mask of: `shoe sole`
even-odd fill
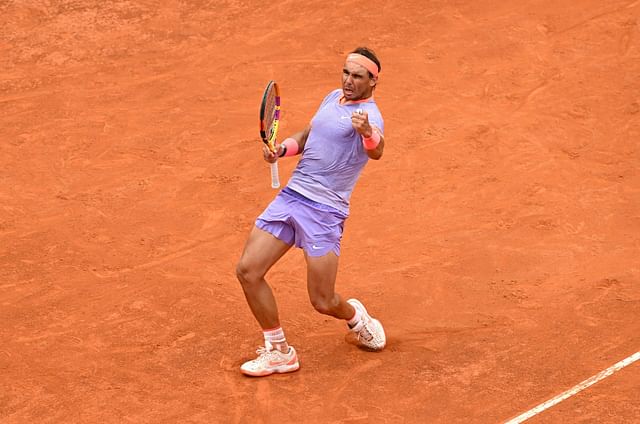
[[[241,369],[241,372],[245,375],[252,377],[262,377],[274,374],[280,374],[289,373],[297,371],[300,367],[299,362],[289,365],[285,365],[270,369],[271,370],[264,370],[263,372],[255,373],[247,370]]]

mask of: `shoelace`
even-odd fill
[[[256,353],[259,357],[268,356],[273,353],[274,349],[272,348],[270,349],[264,346],[260,346],[256,351]]]
[[[282,353],[273,348],[268,348],[264,346],[260,346],[256,351],[258,358],[256,358],[256,361],[264,362],[265,361],[272,358],[277,359],[281,359],[278,354],[278,353]]]
[[[365,339],[367,341],[371,341],[374,339],[374,335],[371,332],[368,327],[369,322],[371,321],[365,321],[363,326],[361,330],[358,333],[358,337],[361,338]],[[365,336],[362,336],[364,332]]]

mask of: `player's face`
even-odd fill
[[[345,100],[356,101],[370,97],[375,86],[375,79],[370,78],[369,72],[361,65],[351,62],[346,62],[343,68],[342,79],[342,87]]]

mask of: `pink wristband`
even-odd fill
[[[286,139],[280,144],[284,147],[284,150],[280,157],[293,156],[297,154],[299,149],[299,147],[298,143],[294,138],[290,137]]]
[[[362,138],[363,145],[366,150],[372,150],[376,149],[376,148],[380,142],[380,135],[376,129],[374,128],[372,131],[372,136],[367,138],[363,137]]]

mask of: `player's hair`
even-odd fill
[[[356,53],[364,56],[368,58],[374,62],[377,65],[379,73],[381,70],[381,65],[379,60],[373,50],[367,47],[359,47],[355,49],[350,53]],[[373,76],[370,71],[368,75],[372,78],[374,77]]]

